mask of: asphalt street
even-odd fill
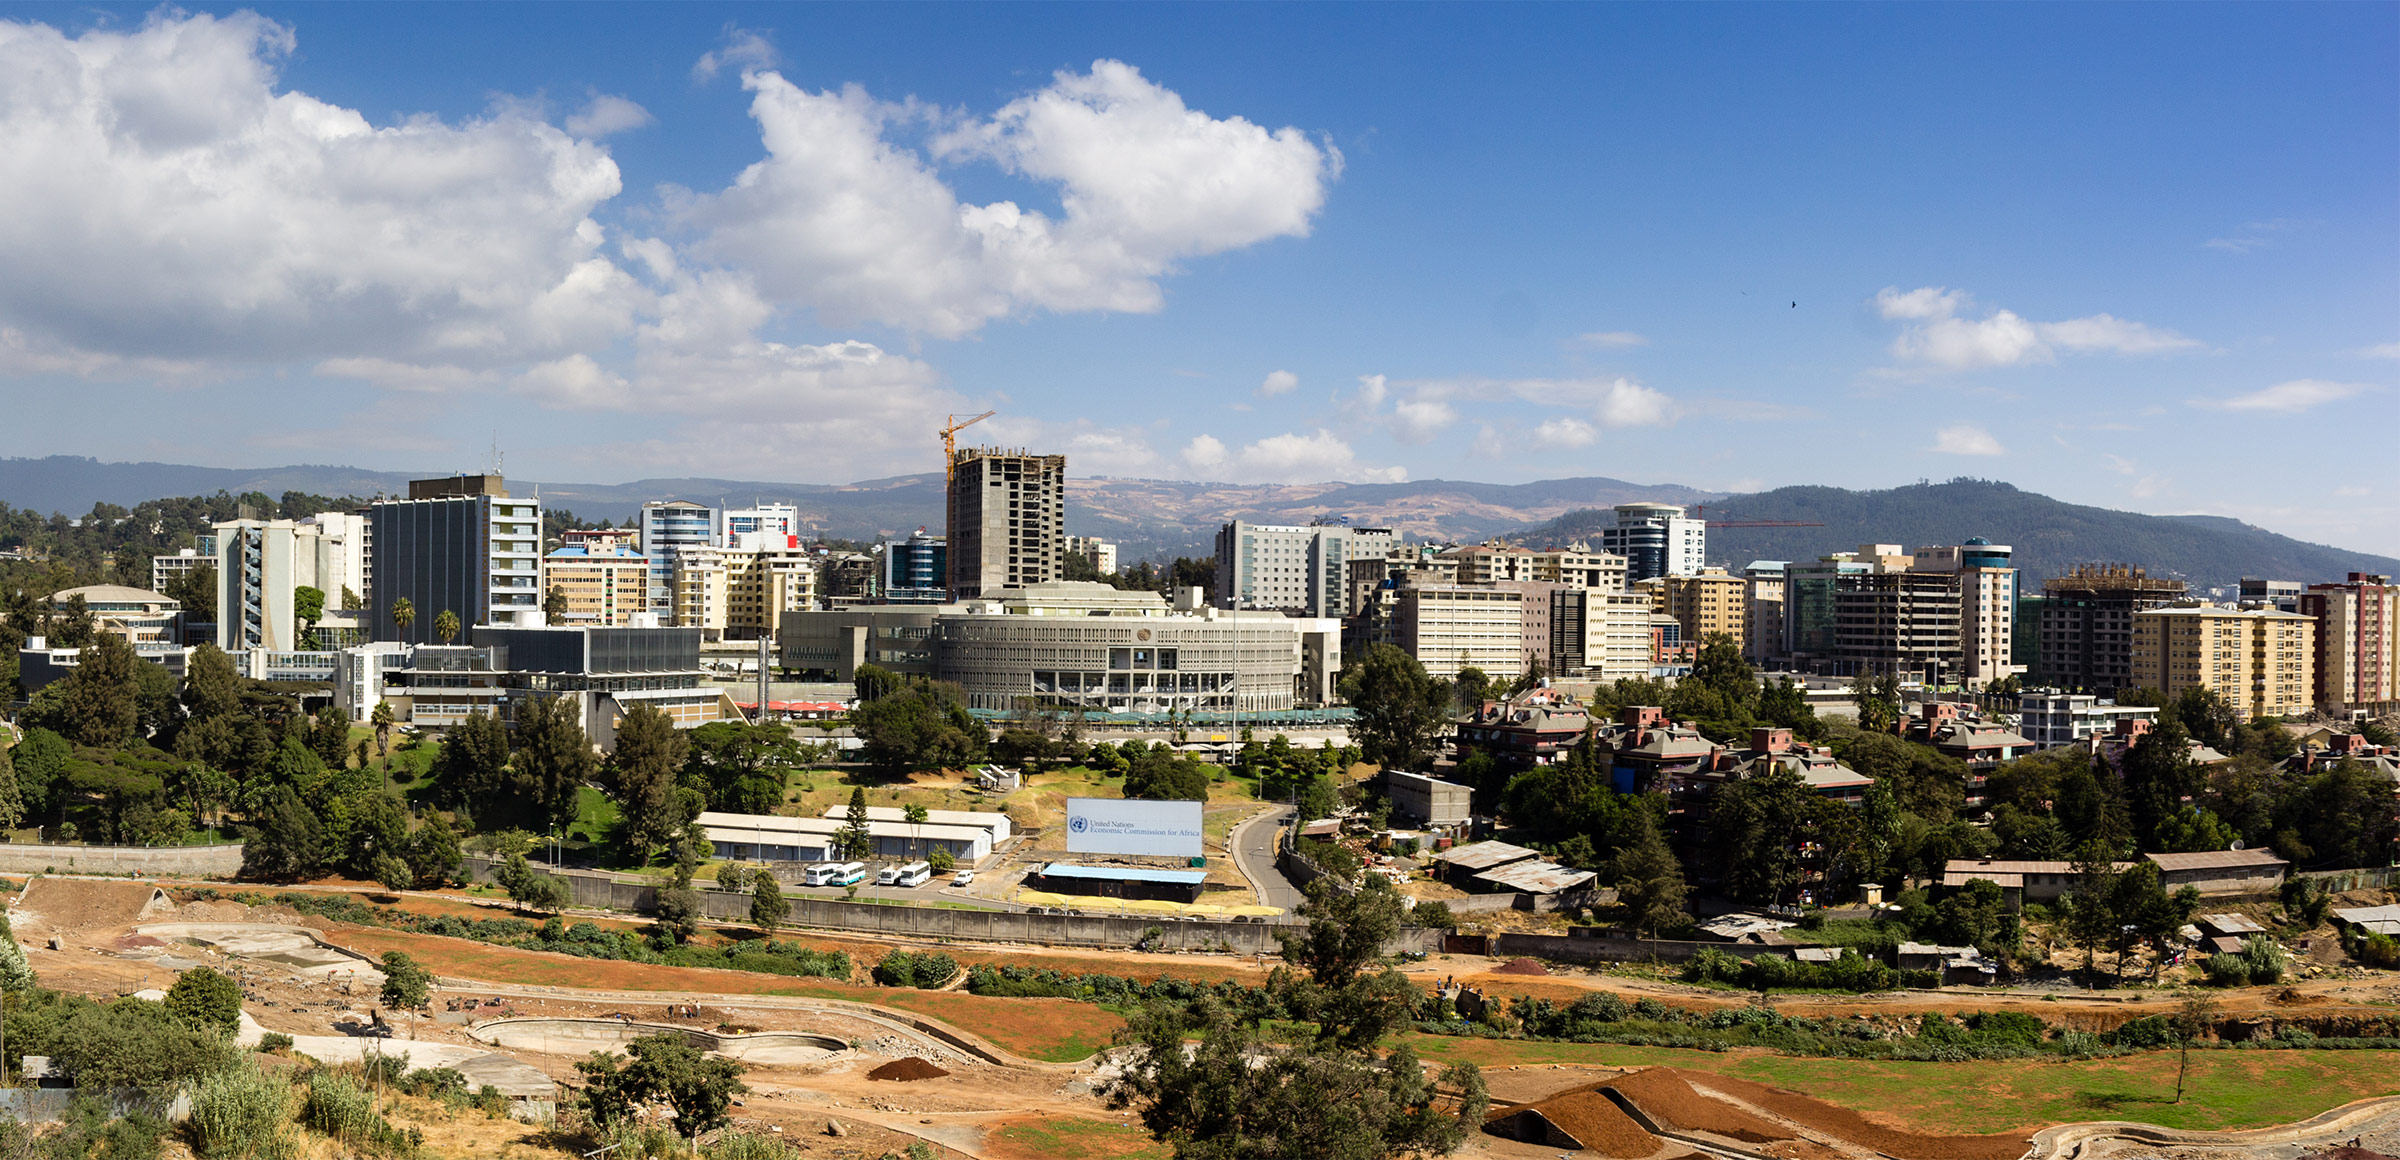
[[[1275,863],[1275,841],[1280,823],[1292,815],[1295,808],[1284,805],[1238,825],[1230,836],[1228,844],[1242,872],[1256,885],[1263,904],[1293,912],[1306,901],[1305,896],[1280,872]]]

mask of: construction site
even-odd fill
[[[245,1044],[288,1035],[287,1051],[332,1063],[405,1054],[413,1067],[451,1066],[506,1097],[506,1118],[419,1112],[431,1155],[541,1157],[570,1150],[547,1124],[575,1099],[578,1060],[662,1031],[747,1068],[733,1127],[780,1137],[802,1156],[876,1158],[921,1143],[948,1158],[1163,1157],[1171,1151],[1100,1094],[1113,1069],[1109,1038],[1123,1018],[1090,1002],[980,997],[959,987],[970,964],[1051,966],[1061,970],[1260,983],[1275,960],[1260,954],[1162,954],[943,944],[962,966],[950,986],[922,989],[591,960],[338,922],[181,884],[40,876],[10,901],[15,933],[44,986],[100,998],[160,994],[181,971],[206,965],[239,980]],[[2400,1098],[2387,1097],[2395,1052],[2196,1052],[2213,1085],[2261,1084],[2309,1109],[2278,1124],[2234,1118],[2238,1131],[2187,1131],[2095,1117],[2053,1120],[2007,1096],[2011,1083],[2067,1089],[2174,1072],[2171,1051],[2091,1061],[1895,1065],[1587,1044],[1425,1037],[1418,1048],[1428,1058],[1482,1063],[1493,1104],[1459,1155],[1505,1157],[1983,1160],[2059,1157],[2272,1157],[2400,1155]],[[1751,1001],[1660,981],[1440,954],[1403,968],[1429,988],[1445,983],[1494,998],[1568,998],[1600,989],[1702,1007]],[[1995,1000],[1947,993],[1924,996],[1792,996],[1777,1006],[1825,1016],[1893,1020]],[[2348,1011],[2386,1014],[2400,993],[2387,979],[2312,981],[2280,1002],[2322,1020]],[[379,956],[401,948],[436,971],[437,985],[424,1013],[378,1011]],[[2035,1003],[2048,1017],[2106,1026],[2143,1014],[2142,1004],[2106,997]],[[807,939],[863,965],[904,942],[826,936]],[[505,905],[446,893],[392,899],[409,907],[466,912]],[[1868,1080],[1900,1068],[1901,1085],[1946,1089],[1880,1095]],[[2138,1092],[2091,1109],[2159,1112]],[[1731,1074],[1765,1069],[1784,1084]]]

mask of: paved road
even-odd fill
[[[1263,904],[1281,908],[1289,912],[1295,911],[1307,898],[1276,868],[1274,844],[1280,822],[1294,814],[1293,806],[1284,805],[1255,817],[1236,827],[1229,836],[1228,845],[1242,872],[1256,885]]]

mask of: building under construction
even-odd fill
[[[1066,463],[1064,455],[1035,455],[1023,450],[967,448],[951,454],[947,502],[947,586],[950,600],[975,599],[998,591],[1061,579]]]
[[[2042,684],[2112,697],[2133,682],[2132,649],[2135,613],[2184,599],[2187,586],[2181,581],[2149,578],[2141,568],[2120,564],[2079,565],[2066,574],[2046,580],[2041,608],[2039,659],[2035,671]]]

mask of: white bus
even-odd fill
[[[914,887],[922,885],[929,881],[932,874],[930,864],[924,861],[914,861],[898,867],[893,885],[904,887]]]
[[[804,884],[811,886],[839,886],[855,884],[863,881],[865,868],[863,862],[837,863],[828,862],[811,866],[804,874]]]

